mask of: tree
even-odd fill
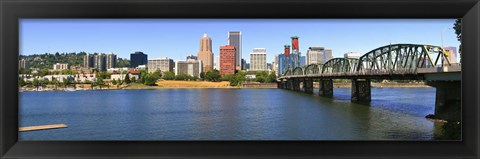
[[[201,72],[200,75],[200,77],[203,81],[205,78],[205,72]]]
[[[104,85],[103,79],[102,78],[97,78],[96,80],[96,84],[101,87],[99,88],[102,89],[102,85]]]
[[[151,86],[156,85],[156,81],[161,77],[156,73],[147,73],[144,77],[144,85],[146,85]]]
[[[128,72],[125,76],[124,82],[127,84],[131,83],[130,77]]]
[[[112,83],[113,85],[117,85],[117,83],[116,79],[112,79]]]
[[[65,88],[69,85],[70,85],[70,80],[67,78],[63,78],[63,84]]]
[[[33,79],[33,83],[32,81],[33,86],[35,86],[38,92],[38,88],[40,85],[40,80],[39,82],[38,78]]]
[[[221,76],[218,70],[210,70],[212,71],[207,71],[205,75],[205,79],[208,81],[212,81],[216,82],[220,81],[221,77]]]
[[[19,78],[19,80],[18,84],[23,87],[24,85],[25,87],[26,83],[23,78]]]
[[[175,73],[171,72],[172,71],[168,71],[163,73],[165,74],[162,76],[163,79],[168,80],[173,80],[177,77],[175,77]]]
[[[457,18],[454,24],[453,29],[454,29],[457,36],[457,40],[461,43],[462,32],[461,28],[462,26],[462,22],[460,18],[458,20]],[[462,45],[460,43],[459,49],[459,53],[461,57],[462,49]]]
[[[276,81],[276,76],[274,72],[273,72],[268,76],[267,81],[269,83],[271,83]]]
[[[40,70],[38,75],[42,77],[46,75],[49,75],[50,73],[49,69],[48,68],[44,68]]]

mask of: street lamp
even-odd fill
[[[446,27],[448,28],[444,28],[441,33],[441,40],[442,54],[445,54],[443,39],[443,35],[446,30],[451,29],[453,28],[450,27]],[[444,58],[443,60],[444,55],[442,55],[441,58],[442,69],[443,71]]]

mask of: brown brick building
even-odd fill
[[[225,45],[227,46],[221,46],[220,49],[220,74],[223,75],[230,74],[234,74],[235,72],[235,50],[236,48],[233,46]]]

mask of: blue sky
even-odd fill
[[[183,60],[190,54],[197,55],[199,47],[200,38],[206,33],[212,38],[212,48],[215,56],[219,56],[219,47],[227,44],[228,31],[242,31],[242,57],[249,62],[249,53],[255,48],[267,48],[267,62],[273,62],[275,54],[283,53],[283,45],[287,44],[291,45],[291,36],[299,36],[300,50],[304,56],[309,46],[320,46],[332,49],[334,57],[342,57],[345,52],[356,52],[365,53],[376,48],[393,43],[407,43],[428,44],[441,46],[441,32],[445,30],[444,35],[444,46],[455,46],[458,50],[459,43],[453,29],[444,30],[453,27],[455,19],[332,19],[21,19],[20,24],[20,54],[24,55],[63,52],[77,52],[84,51],[90,53],[98,52],[107,53],[112,52],[123,58],[130,58],[129,54],[136,51],[141,51],[147,54],[149,59],[161,57],[169,57],[176,61]]]

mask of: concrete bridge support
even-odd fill
[[[313,79],[311,78],[305,78],[303,84],[304,92],[309,94],[313,94]]]
[[[357,103],[366,104],[370,103],[371,99],[371,84],[370,79],[352,79],[351,97],[351,101]]]
[[[325,97],[333,97],[333,79],[320,79],[320,82],[319,95]]]
[[[285,87],[287,90],[291,90],[292,88],[292,79],[287,79],[285,83]]]
[[[294,78],[293,81],[293,90],[296,91],[301,91],[300,86],[300,82],[302,81],[298,78]]]
[[[450,121],[461,121],[461,81],[427,81],[426,84],[436,88],[435,109],[434,113],[435,118]]]

